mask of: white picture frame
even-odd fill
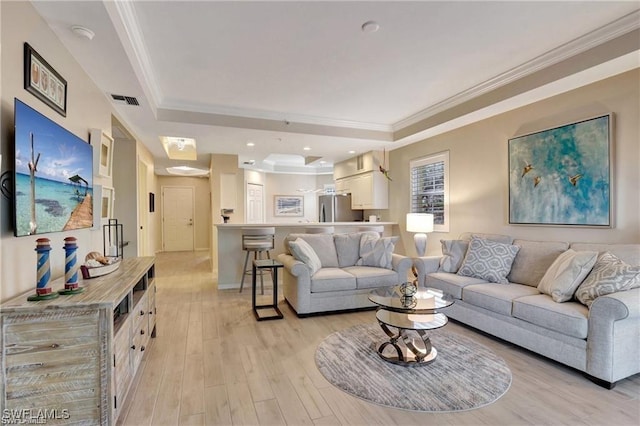
[[[113,154],[114,140],[100,129],[91,129],[90,134],[90,142],[93,147],[94,175],[109,178],[113,177],[112,176]]]
[[[114,205],[115,197],[115,193],[114,188],[110,187],[103,186],[102,189],[101,199],[100,206],[100,220],[103,225],[108,223],[109,219],[113,218]]]
[[[274,216],[287,217],[299,217],[304,216],[304,197],[296,195],[274,195]]]

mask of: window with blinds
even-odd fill
[[[449,228],[448,211],[448,166],[449,152],[435,154],[428,157],[410,161],[410,168],[411,190],[411,202],[410,211],[413,213],[430,213],[434,215],[434,227],[436,231],[444,232],[448,232]]]

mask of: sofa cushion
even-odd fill
[[[298,237],[295,241],[290,241],[289,244],[292,255],[297,259],[301,261],[309,267],[311,276],[317,272],[321,267],[321,262],[319,258],[313,248],[304,240]]]
[[[578,287],[589,273],[597,260],[598,253],[594,251],[582,251],[578,252],[570,249],[559,255],[546,272],[537,287],[539,291],[552,297],[553,301],[558,302],[565,302],[571,300],[575,292]]]
[[[464,276],[469,276],[484,279],[490,282],[499,283],[507,283],[506,277],[510,270],[513,261],[520,247],[501,243],[474,237],[473,237],[461,266],[457,273]]]
[[[576,299],[589,307],[597,297],[638,287],[640,287],[640,266],[631,266],[610,253],[607,252],[600,255],[590,273],[578,288],[575,294]]]
[[[381,268],[364,266],[352,266],[350,267],[345,267],[343,270],[351,274],[356,277],[356,286],[358,289],[369,288],[376,288],[386,286],[396,285],[400,283],[396,272],[385,268]]]
[[[588,323],[588,308],[576,302],[571,302],[559,304],[555,302],[548,295],[535,295],[518,298],[513,301],[513,316],[533,324],[574,337],[581,339],[587,339]]]
[[[461,240],[471,241],[474,237],[488,240],[505,244],[512,244],[513,240],[513,237],[507,235],[495,234],[481,233],[477,233],[465,232],[460,235]]]
[[[469,285],[476,284],[487,283],[486,280],[472,277],[468,277],[450,273],[437,272],[426,275],[425,284],[428,287],[433,287],[451,295],[457,299],[462,299],[462,294],[463,288]]]
[[[562,242],[533,241],[516,239],[513,243],[521,248],[514,260],[507,278],[511,282],[533,286],[537,286],[548,269],[557,257],[569,248],[568,243]]]
[[[311,293],[316,293],[329,292],[341,290],[351,290],[356,289],[356,277],[353,275],[339,268],[321,268],[311,277]]]
[[[301,238],[307,242],[314,250],[320,259],[323,268],[329,267],[330,268],[339,266],[333,234],[314,234],[294,233],[288,235],[285,239],[285,248],[289,242],[298,238]]]
[[[351,233],[347,234],[335,234],[334,239],[339,267],[354,266],[360,257],[360,240],[363,233]]]
[[[360,242],[360,258],[355,265],[360,266],[365,266],[380,267],[388,269],[392,269],[392,257],[395,246],[395,244],[400,237],[376,237],[367,234],[362,236]]]
[[[590,251],[596,251],[600,253],[609,252],[623,261],[631,265],[640,265],[640,244],[607,244],[585,243],[572,243],[571,248],[577,251],[587,250]]]
[[[469,241],[459,240],[440,240],[441,243],[443,256],[441,258],[438,271],[441,272],[457,273],[464,259],[469,245]]]
[[[487,283],[485,284],[475,284],[466,286],[463,290],[462,295],[462,300],[473,305],[484,308],[490,311],[510,316],[512,315],[512,310],[513,300],[526,296],[537,295],[541,293],[534,287],[518,284],[503,284]]]

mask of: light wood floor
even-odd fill
[[[595,385],[578,372],[514,346],[452,322],[447,325],[448,330],[463,334],[490,348],[505,359],[513,373],[513,384],[505,396],[487,407],[466,412],[442,414],[416,413],[380,407],[355,398],[335,388],[324,379],[315,367],[314,352],[318,343],[332,332],[357,324],[374,321],[373,311],[298,319],[281,297],[280,307],[286,318],[282,320],[257,322],[252,315],[250,286],[241,294],[233,290],[218,291],[210,273],[208,252],[159,253],[156,266],[157,300],[157,334],[143,360],[143,365],[129,394],[118,423],[130,425],[232,425],[276,424],[299,425],[424,425],[428,424],[459,425],[575,424],[584,425],[640,425],[640,375],[620,382],[614,390],[609,391]]]

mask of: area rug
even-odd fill
[[[333,385],[354,396],[379,405],[414,411],[443,412],[461,411],[475,409],[491,404],[504,395],[511,385],[511,372],[503,359],[484,346],[464,336],[441,329],[430,334],[431,342],[438,352],[436,360],[428,365],[413,367],[402,367],[382,360],[373,348],[371,343],[385,340],[386,336],[377,324],[363,324],[333,333],[320,343],[315,354],[316,365],[325,378]]]

